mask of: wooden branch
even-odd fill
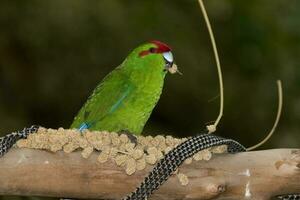
[[[10,152],[0,159],[0,195],[44,196],[53,197],[89,198],[106,199],[119,199],[128,193],[133,191],[151,169],[150,167],[143,171],[139,171],[131,176],[126,175],[123,169],[110,162],[103,164],[97,163],[97,156],[95,152],[89,159],[83,159],[79,152],[75,152],[68,154],[62,152],[52,153],[44,151],[28,149],[12,149]],[[274,150],[257,151],[241,153],[233,155],[228,154],[214,155],[210,161],[204,161],[194,162],[190,165],[184,164],[179,171],[185,174],[189,177],[189,183],[186,187],[181,185],[176,177],[172,177],[157,191],[153,195],[151,199],[159,199],[163,200],[176,199],[209,199],[213,198],[218,199],[268,199],[272,196],[279,194],[286,193],[300,192],[300,149],[272,149]]]

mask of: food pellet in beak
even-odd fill
[[[177,65],[173,63],[171,67],[167,69],[169,70],[168,71],[172,74],[179,73],[177,74],[183,75],[178,69]]]

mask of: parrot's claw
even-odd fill
[[[137,137],[133,134],[130,132],[126,130],[123,130],[117,133],[120,135],[123,134],[127,136],[129,138],[130,142],[134,143],[135,145],[136,146],[138,142],[137,141]]]

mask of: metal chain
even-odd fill
[[[192,137],[175,148],[165,155],[166,156],[157,163],[157,164],[136,190],[122,200],[145,200],[167,180],[185,160],[200,151],[214,146],[227,145],[228,153],[234,153],[246,151],[245,147],[239,143],[235,141],[230,139],[226,139],[212,134],[203,134]],[[287,194],[277,196],[278,199],[287,200],[300,200],[300,194]]]
[[[277,196],[278,199],[285,200],[300,200],[300,194],[284,194],[286,195],[281,195]]]
[[[187,140],[179,145],[168,153],[166,154],[164,158],[160,160],[150,173],[136,190],[128,196],[122,200],[141,200],[146,199],[160,186],[167,180],[185,160],[200,151],[214,146],[224,145],[228,145],[228,153],[234,153],[244,151],[246,151],[246,148],[234,140],[221,138],[212,134],[205,134],[201,135],[198,135]]]
[[[28,128],[24,128],[23,130],[15,132],[13,132],[2,137],[0,137],[0,157],[2,157],[19,139],[22,139],[27,138],[28,135],[32,133],[36,133],[38,131],[39,127],[40,126],[34,125],[32,125],[32,126]]]

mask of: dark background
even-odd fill
[[[67,128],[75,115],[95,86],[101,81],[103,77],[121,63],[131,50],[142,43],[154,39],[163,41],[172,47],[176,62],[184,76],[168,75],[165,81],[164,91],[158,104],[145,128],[145,133],[164,134],[171,134],[182,137],[195,134],[204,129],[205,124],[216,119],[219,108],[219,89],[215,63],[207,30],[198,4],[196,0],[158,0],[146,1],[136,0],[132,1],[110,0],[58,0],[44,1],[32,0],[24,1],[0,0],[0,133],[4,134],[34,124],[38,124],[52,128],[63,127]],[[299,147],[300,143],[300,35],[300,0],[253,0],[249,1],[231,0],[211,0],[205,1],[214,31],[218,47],[224,75],[225,95],[225,110],[217,134],[236,139],[246,146],[252,145],[264,138],[275,120],[277,105],[277,96],[276,79],[281,79],[283,83],[284,95],[283,115],[276,133],[263,148]]]

